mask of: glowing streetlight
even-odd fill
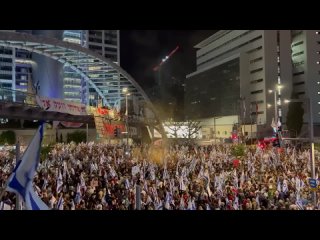
[[[274,116],[276,123],[278,119],[278,112],[277,105],[281,105],[281,102],[279,101],[277,101],[277,91],[280,92],[280,91],[283,87],[283,85],[278,84],[276,85],[274,90],[271,90],[271,89],[267,91],[271,94],[272,93],[274,93],[274,102],[275,112]],[[267,107],[269,108],[268,105]]]

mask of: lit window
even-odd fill
[[[320,64],[319,60],[318,62],[317,60],[317,64]]]
[[[317,93],[320,95],[320,92]]]
[[[318,30],[317,32],[316,30],[316,34],[319,34]]]
[[[320,102],[317,103],[320,104]]]
[[[317,83],[318,84],[320,84],[319,80]]]

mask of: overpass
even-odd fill
[[[95,90],[102,100],[105,106],[114,107],[118,101],[125,98],[125,94],[122,89],[127,88],[131,95],[137,99],[140,106],[146,110],[149,114],[149,118],[154,118],[155,127],[162,135],[165,139],[166,135],[157,111],[152,104],[150,100],[138,83],[124,70],[118,65],[98,54],[90,50],[73,43],[65,42],[57,39],[23,33],[8,32],[2,31],[0,34],[0,46],[19,49],[23,49],[32,52],[51,58],[69,67],[85,79],[91,88]],[[74,116],[69,114],[53,113],[45,112],[36,106],[32,106],[16,101],[1,101],[1,117],[15,117],[19,118],[23,116],[26,119],[36,119],[59,120],[79,122],[91,122],[91,116]]]
[[[36,104],[36,95],[14,90],[8,89],[0,88],[0,118],[18,119],[29,120],[35,120],[58,121],[63,121],[78,122],[92,124],[94,123],[93,115],[74,115],[58,112],[52,112],[46,111]]]

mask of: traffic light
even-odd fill
[[[117,137],[118,137],[118,132],[119,134],[118,128],[114,128],[114,136]]]
[[[115,127],[117,128],[114,128],[114,135],[115,137],[119,137],[121,134],[121,129],[119,127]]]

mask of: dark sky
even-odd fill
[[[161,59],[171,52],[179,44],[179,50],[162,66],[162,71],[167,71],[170,76],[181,79],[186,75],[196,70],[196,50],[192,47],[218,30],[120,30],[120,39],[121,67],[134,77],[135,80],[144,88],[150,87],[154,84],[155,74],[152,69],[152,68],[160,63]]]

